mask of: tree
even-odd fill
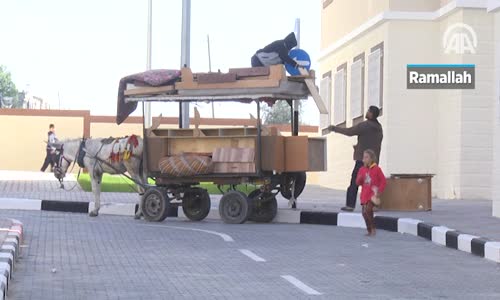
[[[287,101],[278,101],[271,107],[266,105],[262,108],[264,124],[290,124],[292,120],[291,110],[290,106]],[[299,116],[302,111],[302,106],[300,101],[299,104]]]
[[[22,101],[19,101],[18,95],[18,91],[16,87],[11,78],[11,74],[9,73],[5,67],[0,65],[0,98],[4,99],[7,97],[12,97],[12,104],[8,106],[14,107],[12,108],[22,107]],[[2,102],[6,103],[3,101],[1,102],[0,103],[0,107],[4,106]]]

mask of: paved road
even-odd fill
[[[248,224],[231,226],[215,222],[194,223],[178,221],[168,221],[153,224],[134,220],[129,217],[101,216],[97,218],[90,218],[83,214],[78,214],[32,211],[0,211],[0,216],[16,217],[25,223],[26,236],[23,257],[18,264],[9,294],[10,299],[289,299],[472,299],[500,299],[500,265],[465,253],[444,248],[416,237],[380,231],[376,238],[363,237],[363,230],[327,226],[279,224]]]

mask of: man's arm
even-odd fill
[[[297,68],[299,66],[296,61],[289,56],[288,53],[287,49],[283,46],[281,48],[280,46],[280,51],[278,53],[279,56],[284,63],[287,63]]]
[[[348,136],[353,136],[362,134],[366,128],[366,124],[363,122],[349,128],[345,128],[336,126],[330,126],[330,130],[334,132],[342,134]]]

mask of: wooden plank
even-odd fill
[[[283,65],[279,64],[281,65],[274,65],[270,66],[270,70],[269,79],[280,80],[287,80],[286,71]]]
[[[246,77],[265,76],[269,76],[270,72],[270,68],[266,66],[262,67],[258,67],[244,68],[231,68],[229,69],[229,73],[234,73],[239,77]]]
[[[194,82],[191,83],[187,82],[177,82],[175,85],[176,89],[181,90],[190,90],[201,89],[199,90],[208,89],[233,89],[256,88],[275,87],[279,87],[280,81],[278,80],[237,80],[239,81],[228,83],[201,84]]]
[[[320,95],[317,89],[313,79],[308,78],[304,80],[308,88],[310,93],[316,104],[320,113],[323,114],[328,114],[328,110],[325,105],[325,104]],[[299,71],[300,71],[301,75],[305,76],[309,75],[309,73],[306,69],[298,67]]]
[[[226,82],[235,82],[237,79],[237,75],[234,73],[198,73],[197,76],[197,82],[200,84],[225,83]]]
[[[311,79],[315,79],[315,71],[313,70],[309,70],[309,73],[306,75],[295,75],[289,76],[287,77],[289,81],[305,82],[304,81],[304,79],[310,78]]]
[[[171,92],[175,91],[174,90],[174,85],[166,85],[168,86],[150,87],[142,87],[133,89],[129,89],[123,92],[125,96],[140,95],[150,95],[161,94]]]
[[[244,137],[234,138],[224,137],[218,138],[208,137],[191,137],[193,138],[172,139],[168,139],[169,152],[168,155],[174,155],[179,154],[185,152],[192,152],[199,153],[208,152],[212,153],[216,148],[225,147],[255,148],[256,141],[255,137]]]
[[[181,76],[182,82],[193,82],[193,76],[192,72],[190,68],[182,68],[181,71]]]

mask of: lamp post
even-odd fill
[[[292,110],[293,110],[292,115],[292,135],[294,136],[298,135],[299,131],[299,110],[300,100],[295,100],[293,101]],[[300,18],[295,19],[295,27],[294,31],[296,36],[297,44],[296,48],[299,49],[300,47]]]
[[[152,0],[148,0],[148,11],[147,34],[147,55],[146,70],[151,70],[151,68],[152,62],[151,64],[152,56]],[[143,102],[144,122],[145,128],[149,128],[152,126],[151,103],[149,102]]]
[[[181,68],[190,66],[190,34],[191,12],[191,0],[183,0],[182,5],[182,16],[181,39]],[[179,107],[179,128],[189,128],[190,123],[189,114],[189,102],[180,102]]]

